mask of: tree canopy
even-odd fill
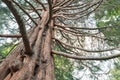
[[[92,79],[97,79],[98,75],[104,74],[99,72],[103,70],[101,65],[105,63],[110,63],[104,60],[108,60],[120,57],[119,46],[119,42],[120,38],[119,34],[120,26],[119,22],[120,12],[119,4],[120,4],[119,0],[81,0],[0,0],[0,10],[1,8],[0,15],[0,28],[1,28],[0,32],[1,42],[0,40],[1,45],[0,49],[2,49],[0,57],[1,56],[4,58],[1,64],[0,71],[0,76],[2,80],[16,80],[20,79],[21,80],[40,80],[38,79],[45,80],[55,80],[55,75],[57,80],[76,80],[83,79],[82,73],[78,76],[74,74],[78,71],[82,71],[87,72],[94,75],[87,75]],[[19,67],[14,66],[15,62],[18,58],[19,62]],[[1,73],[4,71],[3,75]],[[54,71],[56,72],[54,76]],[[114,69],[113,72],[114,74]]]

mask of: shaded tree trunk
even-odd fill
[[[38,26],[32,29],[31,30],[28,34],[29,39],[31,47],[32,47],[34,55],[30,56],[24,54],[25,52],[24,46],[22,40],[18,45],[18,46],[11,51],[11,52],[1,64],[0,67],[0,73],[3,73],[1,74],[0,75],[0,80],[54,80],[54,62],[53,57],[51,53],[52,31],[52,26],[51,28],[52,23],[49,22],[48,26],[47,24],[46,26],[48,16],[48,12],[47,11],[43,12],[43,16],[42,20],[39,21]]]

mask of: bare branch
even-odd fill
[[[67,10],[74,10],[81,9],[90,5],[91,2],[90,1],[85,3],[77,5],[67,6],[60,9]]]
[[[64,3],[66,1],[64,0],[60,1],[53,7],[55,7],[59,6],[59,5]]]
[[[46,12],[46,9],[43,3],[38,0],[34,0],[41,5]]]
[[[99,50],[91,50],[85,49],[71,45],[63,42],[57,39],[54,39],[59,42],[60,42],[60,43],[65,45],[66,46],[71,47],[69,48],[73,48],[87,52],[90,52],[94,53],[99,52],[112,51],[112,50],[119,49],[120,47],[110,48],[112,49]]]
[[[25,0],[33,9],[39,17],[41,20],[41,16],[37,10],[29,1]]]
[[[2,0],[8,7],[10,9],[14,16],[19,26],[20,32],[21,33],[24,45],[25,46],[26,54],[31,55],[33,54],[31,53],[33,53],[31,48],[29,42],[26,31],[25,25],[23,21],[23,20],[14,6],[10,0]]]
[[[82,10],[78,11],[79,12],[70,13],[62,12],[58,14],[69,15],[78,15],[80,13],[84,13],[86,11],[99,4],[101,4],[101,1],[97,1],[99,2],[94,3],[91,5]]]
[[[69,0],[67,1],[63,1],[59,3],[59,4],[54,6],[53,8],[54,12],[53,10],[54,13],[65,8],[67,6],[71,4],[74,0]],[[56,6],[56,7],[55,8],[55,6]]]
[[[93,33],[81,32],[76,30],[64,28],[64,27],[59,28],[55,27],[54,29],[62,31],[68,33],[72,34],[73,35],[80,36],[84,35],[82,36],[91,36],[99,34],[100,32]]]
[[[60,32],[63,38],[64,37],[66,39],[67,39],[64,35],[63,33],[67,33],[68,35],[68,33],[72,35],[72,36],[83,37],[87,36],[88,37],[92,37],[104,40],[113,41],[113,40],[106,37],[101,37],[96,35],[98,34],[99,36],[99,32],[94,34],[81,33],[76,33],[66,30],[65,32],[65,29],[60,29],[56,28],[58,29],[54,28],[55,29],[59,31],[60,31]]]
[[[19,34],[0,34],[0,37],[7,37],[14,38],[18,38],[23,37]]]
[[[12,0],[24,13],[31,19],[33,23],[37,26],[37,24],[29,14],[29,13],[24,10],[18,3],[13,0]]]
[[[67,6],[75,0],[66,0],[68,1],[64,0],[60,2],[53,7],[57,7],[60,6],[58,7],[65,6],[63,7]]]
[[[88,57],[78,56],[77,54],[77,56],[69,54],[70,53],[61,52],[57,52],[59,51],[52,50],[52,53],[57,55],[64,56],[65,57],[74,59],[79,60],[107,60],[115,58],[120,57],[120,54],[115,54],[107,56],[101,57]]]
[[[120,27],[117,25],[115,25],[103,27],[91,28],[79,27],[80,26],[76,27],[75,26],[73,27],[68,25],[64,25],[63,27],[63,25],[55,24],[55,26],[64,28],[77,29],[90,30],[97,30],[110,28]]]
[[[81,54],[74,51],[68,47],[67,49],[67,47],[62,45],[61,43],[56,41],[55,43],[57,44],[61,51],[62,50],[64,49],[66,52],[70,51],[68,52],[72,54],[73,53],[77,55],[79,55]],[[60,48],[63,47],[63,49]]]
[[[77,16],[73,14],[74,15],[70,17],[69,15],[69,17],[64,15],[60,13],[54,15],[53,17],[59,17],[69,20],[77,20],[92,13],[93,12],[99,7],[103,0],[101,0],[97,6],[92,10],[91,9],[88,13],[88,10],[86,13],[86,11],[81,13],[78,15]],[[79,12],[78,11],[78,13],[79,13]],[[66,14],[67,16],[67,13]],[[76,17],[75,18],[75,16],[76,16]]]

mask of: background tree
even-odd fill
[[[100,48],[86,49],[84,46],[84,41],[85,37],[91,37],[99,39],[101,42],[105,40],[112,41],[106,37],[102,37],[98,35],[102,29],[108,29],[111,27],[98,27],[100,28],[82,27],[78,23],[83,21],[93,12],[100,6],[103,1],[103,0],[94,1],[94,0],[79,1],[75,0],[47,0],[42,1],[36,0],[10,0],[12,1],[6,0],[1,0],[8,6],[6,7],[2,2],[2,7],[8,10],[7,7],[9,8],[12,13],[14,17],[12,20],[18,24],[18,28],[20,32],[20,34],[16,32],[18,34],[7,35],[9,34],[1,34],[1,37],[17,37],[17,38],[21,37],[22,39],[19,43],[9,54],[1,64],[0,69],[0,78],[6,80],[32,80],[30,79],[36,80],[40,80],[38,79],[45,80],[53,80],[55,79],[54,72],[54,61],[53,54],[55,54],[69,58],[76,59],[81,61],[83,65],[89,67],[88,65],[84,64],[85,63],[81,60],[106,60],[118,57],[120,56],[120,54],[102,55],[104,51],[109,51],[117,49],[119,47],[109,47],[105,48],[103,47],[99,49]],[[59,49],[56,49],[56,45],[59,46]],[[96,56],[94,53],[97,53],[97,58]],[[99,69],[96,66],[95,69]],[[94,33],[94,30],[98,30],[96,31]]]

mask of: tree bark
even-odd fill
[[[25,50],[23,43],[24,42],[20,42],[20,44],[15,48],[11,51],[11,52],[6,58],[0,65],[0,80],[53,80],[55,79],[54,74],[54,62],[53,57],[51,53],[52,30],[51,26],[50,25],[52,24],[46,25],[46,24],[48,16],[48,12],[46,11],[44,11],[42,20],[39,21],[38,26],[31,30],[29,34],[28,35],[30,43],[31,46],[33,50],[33,55],[31,56],[27,56],[29,55],[24,54]],[[47,29],[44,28],[47,27]],[[19,62],[21,63],[16,63]]]

